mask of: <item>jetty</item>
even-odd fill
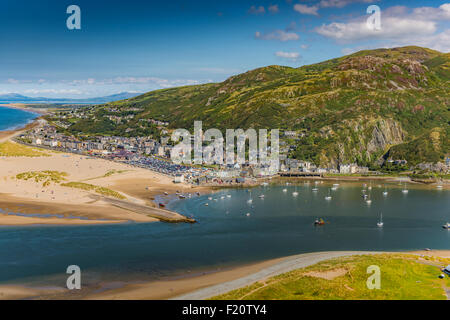
[[[282,177],[321,177],[322,179],[323,175],[322,173],[308,172],[290,171],[292,172],[283,172],[279,174]]]
[[[160,208],[155,207],[151,207],[122,200],[96,195],[90,195],[90,197],[96,200],[100,200],[119,208],[134,212],[140,214],[146,215],[157,219],[164,222],[173,223],[194,223],[198,222],[195,219],[189,218],[178,213],[168,210]]]

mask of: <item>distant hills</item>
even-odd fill
[[[171,128],[192,128],[195,120],[202,120],[204,129],[212,127],[221,129],[232,128],[278,128],[306,133],[300,140],[287,142],[296,149],[291,151],[290,156],[299,159],[312,161],[318,165],[336,167],[342,163],[354,163],[376,167],[383,164],[387,158],[405,159],[411,164],[442,161],[449,152],[450,96],[450,54],[414,46],[400,48],[368,50],[311,65],[294,68],[275,65],[256,69],[231,77],[224,82],[157,90],[122,101],[108,103],[95,107],[92,119],[83,119],[72,125],[68,130],[93,134],[102,134],[110,128],[129,132],[140,125],[140,119],[152,119],[169,121]],[[109,120],[109,115],[133,114],[134,118],[118,126]]]
[[[117,94],[101,97],[82,99],[58,98],[32,97],[28,97],[16,93],[12,93],[0,95],[0,103],[57,103],[90,104],[99,104],[104,103],[131,98],[141,94],[141,93],[122,92]]]

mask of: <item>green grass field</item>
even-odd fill
[[[0,144],[0,156],[13,157],[34,157],[49,156],[49,155],[34,148],[27,147],[20,144],[8,141],[7,142],[1,143]]]
[[[120,199],[127,199],[123,195],[118,192],[115,191],[104,187],[97,186],[90,184],[79,182],[68,182],[70,183],[65,183],[61,184],[61,186],[80,189],[88,191],[93,191],[97,193],[102,195],[109,196]]]
[[[66,172],[52,171],[30,171],[28,172],[24,172],[16,175],[16,179],[20,180],[24,180],[26,181],[32,179],[37,183],[43,182],[43,187],[49,186],[52,183],[60,183],[65,180],[68,175]]]
[[[367,300],[400,300],[419,299],[446,300],[445,288],[450,286],[450,278],[441,279],[437,278],[441,273],[439,266],[449,265],[450,260],[431,258],[419,260],[417,256],[409,255],[399,255],[384,254],[382,255],[372,255],[345,257],[328,260],[306,268],[296,270],[258,282],[246,287],[212,298],[214,300],[339,300],[343,299],[348,300],[362,299]],[[381,284],[380,289],[368,289],[366,282],[371,275],[367,273],[367,268],[372,265],[379,266],[381,273]],[[329,276],[335,272],[335,277]]]

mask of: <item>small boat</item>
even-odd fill
[[[231,195],[227,194],[229,195],[226,195],[227,198],[231,198]]]
[[[329,201],[333,199],[332,198],[331,196],[327,196],[326,195],[325,200]]]
[[[225,199],[225,196],[221,196],[220,199]]]
[[[383,196],[387,196],[388,194],[387,190],[386,192],[385,190],[383,193]]]
[[[268,183],[267,182],[263,182],[262,185],[263,186],[268,186]]]
[[[251,199],[250,199],[246,201],[248,202],[246,203],[250,204],[254,201]]]
[[[403,194],[408,194],[409,191],[408,190],[406,187],[406,184],[404,184],[404,187],[402,191]]]
[[[444,187],[441,185],[437,185],[436,187],[437,189],[441,189]]]
[[[313,192],[317,192],[318,190],[318,188],[313,188],[312,190]]]
[[[335,183],[334,185],[333,183],[333,186],[338,187],[339,185],[339,183]]]
[[[299,196],[298,195],[298,191],[297,193],[296,191],[291,194],[295,197]]]
[[[450,230],[450,223],[447,222],[447,223],[442,226],[444,229]]]
[[[212,197],[208,197],[208,200],[212,200],[213,198]]]
[[[380,220],[377,224],[377,226],[381,228],[381,226],[382,228],[384,224],[382,220],[382,214],[381,212]]]
[[[164,192],[164,195],[168,195],[168,192]]]
[[[203,204],[206,206],[209,206],[209,204],[207,203]]]
[[[196,192],[196,195],[199,196],[200,196],[200,192]]]
[[[250,213],[246,213],[246,215],[248,218],[251,214]]]
[[[365,201],[368,197],[368,195],[367,194],[363,194],[362,197]]]
[[[372,200],[371,199],[367,199],[366,202],[369,206],[372,202]]]
[[[185,196],[180,194],[179,197],[180,199],[184,199],[187,197]]]
[[[338,188],[334,186],[330,189],[333,191],[336,191],[337,189]]]
[[[287,189],[285,189],[281,190],[285,193],[287,192]]]
[[[164,208],[165,206],[165,204],[161,203],[159,203],[159,207],[160,207]]]
[[[260,195],[258,196],[260,199],[264,199],[265,195]]]
[[[321,226],[325,225],[325,221],[321,218],[320,219],[316,219],[314,223],[315,226]]]

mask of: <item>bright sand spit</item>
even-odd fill
[[[93,192],[66,187],[53,183],[48,186],[44,187],[42,182],[35,182],[33,178],[26,181],[17,179],[17,174],[32,171],[58,171],[67,173],[66,182],[81,182],[107,188],[119,192],[126,197],[128,201],[141,205],[154,206],[153,200],[155,196],[164,192],[173,193],[177,190],[184,192],[193,192],[198,190],[187,184],[174,184],[172,178],[152,171],[101,159],[65,153],[56,153],[46,150],[42,150],[51,156],[45,157],[0,157],[0,208],[6,212],[60,215],[87,218],[92,220],[105,219],[109,221],[89,221],[78,219],[48,218],[37,218],[13,216],[0,213],[0,225],[22,224],[68,224],[105,223],[129,221],[142,222],[151,222],[157,219],[137,213],[112,206],[103,201],[93,200],[91,196]],[[114,174],[105,175],[115,169]]]

